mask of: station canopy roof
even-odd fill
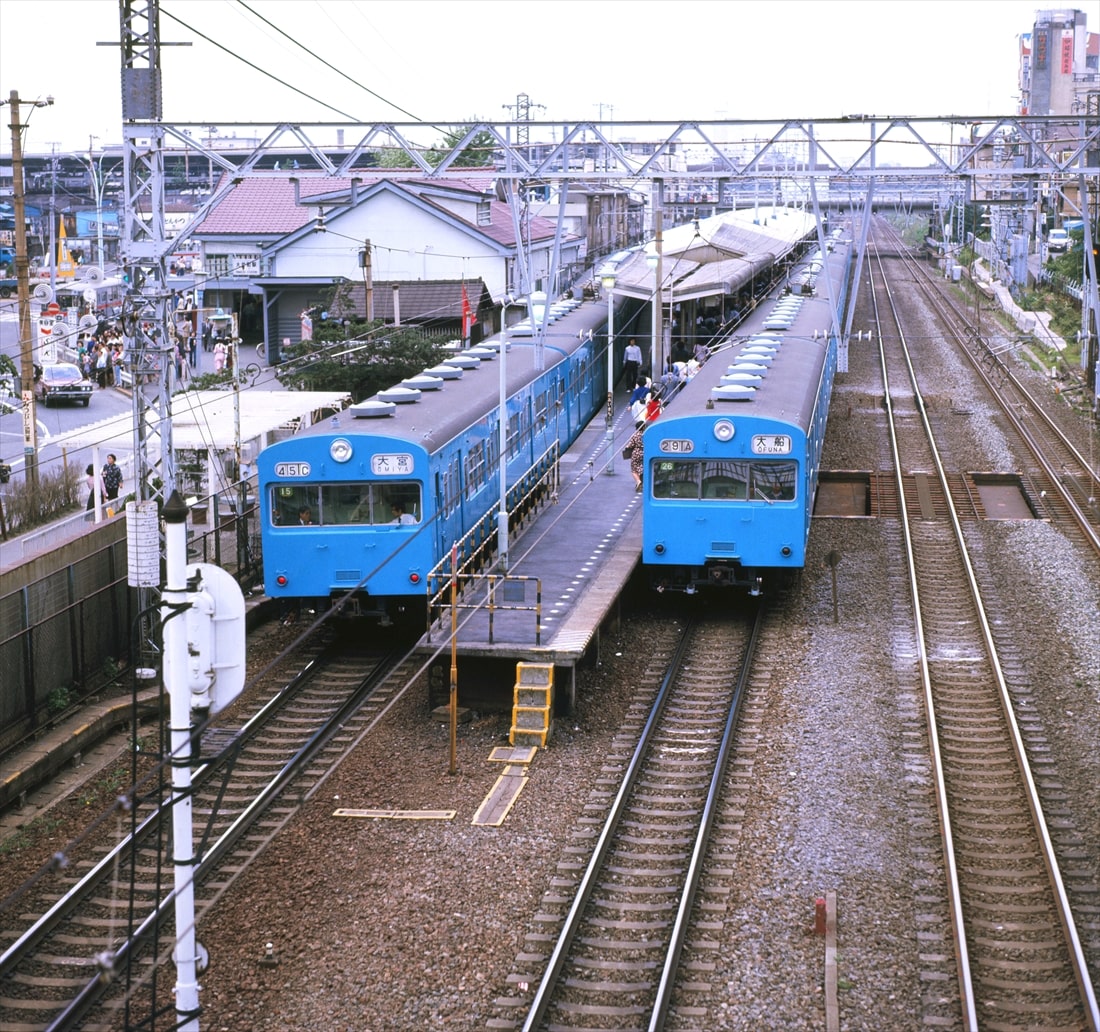
[[[234,448],[237,441],[233,391],[181,391],[172,397],[172,443],[174,449],[219,450]],[[348,392],[270,391],[248,388],[240,390],[240,441],[249,443],[295,420],[308,420],[316,413],[328,410],[342,410],[351,402]],[[127,412],[54,437],[49,442],[63,448],[77,448],[101,446],[120,451],[131,451],[133,446],[133,416]]]
[[[789,253],[814,230],[816,223],[812,213],[793,208],[764,206],[742,209],[672,227],[662,233],[661,259],[664,298],[672,303],[735,291],[755,269],[771,264]],[[611,256],[606,264],[616,277],[614,294],[650,300],[656,292],[656,241],[650,241],[643,248]]]

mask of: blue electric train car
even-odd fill
[[[546,318],[539,307],[530,309],[528,319],[509,328],[502,364],[499,336],[466,351],[452,350],[443,363],[261,452],[257,460],[265,589],[272,598],[323,608],[340,597],[344,614],[370,616],[384,623],[424,621],[428,576],[460,541],[464,560],[472,548],[493,548],[488,534],[476,543],[468,538],[472,529],[490,526],[499,507],[500,371],[504,364],[507,400],[507,474],[510,510],[534,480],[571,443],[607,399],[606,301],[565,301],[545,306],[549,318],[541,344],[535,343],[530,312],[538,322]]]
[[[803,569],[833,381],[837,366],[837,325],[843,326],[852,246],[839,230],[832,231],[825,242],[790,272],[784,284],[754,310],[670,401],[664,414],[643,432],[643,561],[654,589],[692,593],[705,588],[747,587],[754,594]]]

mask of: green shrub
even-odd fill
[[[86,500],[82,495],[82,477],[76,467],[66,467],[53,471],[39,473],[37,487],[25,478],[19,481],[12,480],[4,499],[6,524],[9,532],[20,533],[53,520],[83,506]]]
[[[50,692],[47,698],[47,705],[48,711],[51,716],[55,716],[63,712],[70,706],[72,698],[72,693],[69,685],[59,685]]]

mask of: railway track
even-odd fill
[[[950,295],[935,287],[910,256],[904,260],[912,273],[907,279],[917,287],[928,308],[939,315],[946,332],[956,341],[973,370],[999,408],[1003,432],[1011,439],[1013,455],[1020,458],[1020,482],[1037,516],[1049,518],[1100,556],[1100,469],[1095,458],[1083,455],[1001,357],[1013,349],[1012,345],[998,349],[969,321],[968,314]]]
[[[1060,859],[1052,838],[991,627],[990,606],[974,572],[956,506],[960,491],[944,469],[927,415],[900,317],[879,264],[880,283],[874,291],[882,369],[896,470],[909,583],[913,604],[929,744],[934,768],[955,956],[954,993],[925,998],[923,1021],[1001,1032],[1018,1029],[1095,1030],[1100,1024],[1096,998]],[[926,470],[939,518],[929,520],[920,503],[901,489],[902,471]],[[907,411],[902,427],[891,402],[896,394]],[[921,419],[911,418],[910,397]]]
[[[72,860],[60,860],[52,876],[39,880],[0,912],[0,1027],[22,1030],[81,1028],[87,1032],[118,1027],[174,1028],[171,953],[175,937],[171,863],[169,787],[162,780],[143,786],[120,810],[118,841]],[[230,886],[408,682],[407,673],[390,653],[325,649],[313,642],[300,674],[274,691],[253,715],[237,724],[210,726],[202,736],[202,765],[194,770],[195,920]]]
[[[655,643],[654,660],[668,662],[653,698],[638,703],[620,735],[621,749],[607,762],[607,780],[589,806],[607,812],[582,830],[534,922],[547,931],[528,937],[533,951],[518,958],[519,970],[509,979],[519,992],[513,1000],[497,1001],[503,1015],[492,1027],[525,1029],[662,1028],[678,1006],[686,1007],[705,963],[697,960],[710,938],[707,920],[716,904],[704,882],[704,858],[715,846],[712,835],[757,640],[765,617],[756,609],[743,620],[710,618],[689,627],[678,642]],[[721,880],[723,864],[719,858],[707,876]],[[683,956],[693,956],[686,979],[680,976]]]

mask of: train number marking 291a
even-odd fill
[[[690,439],[662,439],[660,442],[660,450],[662,453],[683,454],[691,453],[694,449],[694,442]]]
[[[792,453],[792,439],[789,435],[777,434],[754,435],[751,440],[751,453],[759,455],[784,455]]]

